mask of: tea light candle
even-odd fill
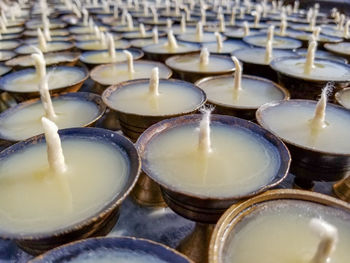
[[[139,31],[135,31],[123,33],[122,36],[123,38],[128,39],[133,39],[148,38],[152,38],[153,34],[152,31],[146,31],[146,30],[145,26],[141,23],[139,25]],[[147,29],[149,29],[148,26]]]
[[[188,33],[180,34],[178,37],[179,40],[189,42],[199,43],[212,42],[216,41],[216,38],[214,34],[213,33],[203,32],[203,26],[201,22],[198,22],[197,25],[196,29],[196,33],[194,34],[190,32]]]
[[[81,50],[104,50],[108,49],[107,40],[106,42],[105,36],[101,37],[104,39],[100,40],[96,40],[84,41],[80,41],[76,42],[76,47],[80,49]],[[126,49],[130,47],[130,42],[126,40],[114,40],[114,44],[115,48],[122,49]]]
[[[243,42],[239,40],[229,40],[223,41],[222,37],[218,32],[216,35],[216,43],[204,43],[203,46],[207,48],[210,53],[217,54],[223,54],[228,55],[230,54],[234,51],[239,49],[247,47],[247,45]]]
[[[209,113],[205,112],[201,120],[186,123],[185,117],[181,117],[184,121],[170,127],[163,131],[163,129],[145,145],[143,160],[145,164],[144,171],[160,184],[168,186],[174,191],[187,194],[191,196],[195,195],[204,198],[221,198],[245,195],[257,190],[270,182],[277,172],[280,165],[280,158],[277,151],[273,148],[267,140],[248,129],[237,125],[229,125],[216,120],[212,121]]]
[[[269,201],[257,204],[252,212],[242,218],[235,226],[228,235],[233,238],[225,244],[226,253],[223,253],[221,262],[225,263],[232,262],[260,262],[264,263],[271,262],[294,262],[313,263],[336,262],[344,263],[349,261],[350,257],[347,248],[350,241],[349,221],[350,217],[348,212],[340,209],[315,203],[299,200],[269,200]],[[273,251],[268,252],[268,248],[274,247]],[[253,249],[254,253],[246,252]]]
[[[30,54],[36,52],[35,48],[39,48],[43,53],[54,52],[68,50],[72,49],[74,46],[74,44],[70,42],[64,41],[58,41],[46,42],[43,37],[42,35],[38,36],[40,37],[39,43],[31,44],[25,44],[20,46],[15,49],[15,52],[19,54]]]
[[[69,27],[68,29],[70,33],[76,35],[85,34],[89,34],[93,33],[93,25],[92,28],[90,26],[84,27],[86,26],[72,26],[74,27]],[[98,27],[101,32],[105,32],[108,31],[108,27],[104,26],[98,25]]]
[[[66,29],[51,29],[50,32],[51,37],[59,37],[68,36],[70,34],[68,30]],[[37,30],[28,30],[24,31],[23,35],[27,37],[37,37]]]
[[[7,151],[2,153],[0,157],[0,171],[2,175],[0,181],[1,189],[0,213],[1,221],[0,232],[23,237],[54,232],[81,222],[93,216],[121,192],[126,183],[130,165],[124,152],[118,147],[106,143],[102,140],[94,140],[83,134],[79,136],[67,135],[61,141],[57,133],[57,126],[49,120],[44,120],[43,124],[45,132],[46,142],[42,139],[35,143],[27,144],[19,151],[11,152]],[[20,193],[25,194],[26,198],[17,199]],[[84,189],[80,188],[82,179],[84,183]]]
[[[97,67],[92,70],[90,75],[93,80],[98,83],[104,85],[112,85],[128,80],[147,78],[149,77],[151,72],[154,67],[159,67],[159,74],[160,78],[169,78],[172,73],[170,69],[161,63],[150,61],[144,61],[140,60],[134,62],[131,53],[127,51],[124,51],[127,57],[127,62],[112,64],[102,65]]]
[[[295,49],[301,47],[302,45],[301,41],[291,38],[287,37],[275,36],[273,40],[273,48],[280,49]],[[267,36],[264,34],[256,34],[258,35],[248,36],[243,38],[243,41],[247,43],[248,44],[259,47],[265,47],[267,42]]]

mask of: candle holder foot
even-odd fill
[[[163,207],[167,206],[162,196],[162,194],[159,185],[149,178],[145,173],[141,172],[139,179],[134,188],[132,192],[132,196],[137,203],[143,206],[159,207]]]
[[[214,229],[215,225],[211,224],[196,223],[195,227],[192,233],[183,240],[176,249],[187,256],[195,262],[200,263],[208,263],[208,253],[209,245],[212,233]]]
[[[341,180],[333,185],[333,190],[337,197],[345,201],[350,202],[350,176],[347,177]]]

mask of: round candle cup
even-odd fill
[[[166,65],[174,71],[174,75],[179,78],[190,82],[194,82],[200,79],[205,77],[218,75],[222,75],[234,72],[235,68],[234,63],[231,58],[226,56],[220,55],[209,55],[209,65],[201,67],[200,62],[200,54],[188,54],[186,55],[182,55],[169,57],[165,62]]]
[[[288,172],[290,161],[290,155],[285,145],[275,136],[254,123],[234,117],[221,115],[212,115],[210,127],[213,147],[214,151],[228,149],[236,149],[244,137],[249,142],[255,144],[249,146],[252,152],[264,151],[271,167],[259,172],[259,177],[253,176],[254,172],[251,170],[251,176],[247,175],[247,170],[235,173],[228,166],[235,162],[246,163],[246,161],[233,160],[231,156],[221,156],[214,160],[209,156],[207,168],[204,161],[191,156],[196,154],[196,143],[198,139],[198,127],[203,115],[189,115],[165,120],[155,124],[146,130],[139,138],[136,145],[142,161],[142,171],[160,186],[164,200],[173,211],[186,218],[197,222],[194,232],[181,243],[178,249],[197,262],[206,262],[211,229],[211,224],[215,223],[228,207],[235,203],[265,191],[283,181]],[[210,171],[212,177],[203,180],[198,172],[202,174]],[[253,167],[259,154],[254,157],[250,156],[249,167]],[[259,178],[259,183],[255,180],[243,187],[246,178],[251,178],[247,181]],[[220,143],[220,137],[223,133],[228,136]],[[190,165],[182,170],[180,162],[185,166]],[[222,158],[230,159],[229,163],[225,162]],[[213,171],[221,168],[225,172]],[[243,149],[236,152],[242,154]],[[192,171],[190,177],[188,171]]]
[[[124,49],[116,49],[116,58],[114,62],[108,51],[104,50],[92,51],[83,52],[80,57],[80,61],[82,62],[90,68],[92,68],[97,65],[103,64],[116,63],[123,62],[127,60],[127,56],[123,53]],[[143,53],[140,49],[129,48],[128,50],[132,55],[134,60],[137,60],[143,57]]]
[[[14,40],[21,39],[22,37],[22,33],[18,33],[20,34],[2,34],[1,37],[2,35],[2,40]]]
[[[51,36],[51,41],[48,42],[55,41],[59,41],[70,42],[74,40],[73,36],[67,35],[69,36],[63,36],[57,35],[59,36]],[[38,41],[38,37],[28,37],[23,40],[23,43],[28,44],[36,44],[40,41]]]
[[[150,240],[130,237],[108,237],[106,238],[91,238],[84,240],[71,243],[52,250],[30,261],[30,263],[42,263],[46,262],[67,263],[71,263],[94,262],[102,260],[109,260],[113,261],[120,260],[127,262],[139,263],[143,263],[147,262],[152,263],[193,263],[192,261],[175,250],[164,245]]]
[[[165,62],[167,58],[168,58],[174,55],[181,55],[199,52],[201,47],[200,45],[195,43],[182,42],[178,41],[180,42],[177,42],[178,47],[174,50],[172,50],[169,46],[167,42],[163,43],[153,44],[148,45],[142,48],[143,51],[148,59],[163,62]]]
[[[102,116],[106,110],[106,106],[103,102],[100,96],[92,93],[82,92],[77,92],[75,93],[57,94],[51,97],[54,109],[58,112],[58,118],[55,122],[59,129],[79,127],[92,127]],[[0,126],[0,139],[3,143],[12,144],[43,133],[42,126],[40,120],[45,114],[40,98],[28,100],[10,108],[0,114],[1,125]],[[81,113],[76,111],[77,109],[81,110]]]
[[[349,242],[349,233],[348,229],[350,214],[350,205],[338,199],[321,194],[307,191],[284,189],[279,190],[272,190],[243,202],[228,209],[220,219],[214,230],[210,243],[209,256],[209,263],[248,262],[272,262],[268,260],[276,260],[273,262],[309,262],[312,255],[316,250],[318,237],[311,229],[309,223],[312,218],[321,218],[328,221],[338,227],[339,239],[335,252],[330,257],[337,262],[348,262],[347,242]],[[272,247],[278,249],[279,253],[271,253],[266,250],[262,250],[262,248]],[[249,243],[249,240],[255,240]]]
[[[273,102],[265,104],[258,109],[256,115],[257,121],[261,126],[279,136],[286,144],[291,153],[292,159],[291,172],[296,175],[295,183],[299,186],[307,189],[313,187],[313,181],[335,181],[339,180],[350,173],[350,151],[342,140],[347,140],[346,129],[341,126],[346,125],[348,117],[350,122],[350,114],[348,110],[340,106],[328,103],[326,110],[326,121],[329,125],[314,135],[308,123],[314,116],[317,101],[309,100],[290,100],[288,101]]]
[[[74,44],[70,42],[66,41],[50,41],[52,42],[47,42],[47,50],[45,51],[42,50],[43,53],[55,52],[62,51],[69,51],[73,49],[74,48]],[[36,52],[33,48],[33,46],[37,46],[35,47],[39,48],[37,43],[35,44],[25,44],[18,47],[14,50],[17,53],[22,55],[31,54]]]
[[[108,48],[107,42],[104,46],[99,40],[89,40],[87,41],[80,41],[75,44],[77,48],[83,51],[103,50],[107,50]],[[126,49],[130,47],[131,45],[129,41],[125,40],[121,39],[123,40],[115,40],[114,42],[116,50],[117,49]]]
[[[154,109],[152,103],[147,101],[147,97],[149,93],[149,79],[140,79],[123,82],[110,87],[103,92],[102,99],[107,106],[115,112],[120,124],[123,134],[130,138],[132,141],[136,141],[139,136],[150,126],[162,120],[183,115],[194,113],[206,102],[206,97],[204,92],[196,86],[190,83],[184,81],[172,79],[159,79],[159,86],[158,109]],[[123,100],[129,101],[123,104]]]
[[[350,109],[350,88],[346,88],[339,91],[335,94],[335,99],[337,103],[344,107],[348,109]]]
[[[294,57],[281,57],[271,61],[270,66],[277,74],[279,83],[287,89],[288,89],[293,99],[317,99],[322,89],[328,82],[332,81],[335,87],[335,91],[347,87],[350,82],[350,65],[327,59],[315,59],[314,62],[315,67],[312,70],[310,74],[305,74],[304,69],[306,58],[302,57],[298,58]]]
[[[76,35],[75,34],[74,39],[79,42],[81,41],[84,41],[99,40],[95,34],[78,34],[80,35]],[[118,34],[116,34],[112,32],[108,33],[112,35],[114,40],[120,40],[122,37]]]
[[[245,43],[239,40],[227,40],[222,42],[223,45],[221,51],[218,47],[217,43],[205,43],[204,42],[203,47],[206,47],[211,54],[222,55],[229,55],[236,50],[243,48],[246,48],[247,46]]]
[[[65,52],[61,52],[45,53],[44,56],[46,65],[49,66],[55,65],[58,66],[74,66],[77,62],[79,60],[80,54],[79,52],[75,52],[63,51]],[[19,70],[30,67],[34,67],[35,66],[34,61],[31,57],[31,55],[22,55],[24,56],[19,56],[5,62],[5,65],[11,67],[15,70]]]
[[[155,66],[159,68],[159,78],[167,79],[171,77],[172,71],[167,67],[163,64],[158,62],[143,60],[135,60],[134,63],[134,68],[135,72],[130,75],[128,72],[128,62],[123,62],[112,64],[100,65],[92,69],[90,76],[93,81],[95,81],[95,90],[98,94],[102,94],[106,87],[124,82],[125,81],[138,79],[149,78],[152,70]]]
[[[40,219],[42,223],[31,224],[31,229],[21,221],[25,215],[17,216],[19,226],[0,230],[1,238],[14,240],[25,251],[32,254],[38,254],[68,242],[94,236],[101,236],[107,234],[114,226],[118,218],[120,205],[132,189],[138,177],[140,169],[140,161],[137,151],[131,142],[124,137],[108,130],[95,128],[73,128],[59,131],[62,147],[68,161],[68,166],[74,166],[74,162],[78,162],[81,157],[85,155],[85,159],[95,158],[93,147],[103,155],[109,154],[103,158],[109,160],[104,164],[111,163],[115,169],[124,168],[115,172],[114,184],[118,182],[114,187],[102,189],[106,196],[100,196],[101,200],[95,199],[98,203],[92,206],[78,217],[73,215],[80,212],[58,213],[61,208],[57,207],[51,208],[42,204],[41,200],[49,197],[45,196],[38,199],[24,201],[29,206],[28,213],[34,213],[36,220]],[[42,164],[44,167],[46,161],[39,161],[41,155],[41,159],[45,160],[46,151],[44,134],[42,134],[8,147],[0,153],[0,164],[1,169],[10,162],[29,154],[31,158],[39,157],[37,161],[27,163],[27,172],[33,171]],[[91,163],[96,168],[85,171],[84,176],[91,178],[97,177],[102,179],[101,171],[95,173],[99,166],[101,170],[106,169],[99,164]],[[93,184],[87,181],[83,191],[88,191],[87,199],[92,195],[99,196],[93,188],[105,183],[101,182]],[[42,205],[50,214],[35,214],[36,205]],[[82,187],[70,180],[70,187],[76,186],[70,190],[78,191]],[[46,186],[37,186],[37,192],[46,192]],[[45,225],[43,217],[51,215],[51,220],[45,221],[50,225]],[[2,220],[2,224],[13,225],[14,221]],[[7,194],[8,199],[14,198],[13,194]],[[60,200],[61,205],[68,200]],[[40,178],[36,178],[36,183],[39,184]],[[2,185],[2,190],[6,189],[6,185]],[[85,207],[90,204],[85,201]],[[23,204],[23,199],[18,205]],[[76,172],[73,176],[79,176]],[[105,181],[109,177],[105,175]],[[21,180],[15,177],[13,180]],[[84,152],[80,150],[86,148]],[[84,204],[81,199],[80,204]],[[16,206],[11,208],[16,210]],[[115,163],[119,162],[120,166]]]
[[[274,81],[277,81],[277,73],[271,69],[270,65],[265,60],[266,48],[253,47],[251,48],[247,47],[247,48],[238,49],[231,54],[238,58],[243,63],[243,67],[244,73],[251,75],[256,75],[262,77],[267,78]],[[297,57],[298,55],[294,52],[290,50],[276,49],[272,51],[272,59],[283,57],[289,57],[293,56]]]
[[[9,93],[18,101],[23,101],[31,98],[35,98],[39,97],[39,92],[38,85],[39,81],[36,75],[36,70],[33,68],[29,68],[23,70],[17,71],[9,74],[0,79],[0,89]],[[89,76],[88,69],[80,67],[55,66],[47,68],[47,70],[51,75],[48,80],[49,86],[49,90],[51,94],[60,93],[74,92],[78,91],[85,81]]]
[[[283,100],[288,100],[290,96],[288,91],[279,85],[267,79],[255,76],[247,75],[242,75],[242,90],[241,90],[237,101],[234,100],[234,92],[233,88],[234,84],[234,77],[231,75],[220,75],[222,76],[209,77],[198,80],[195,84],[205,92],[207,96],[207,102],[215,106],[214,111],[217,114],[234,116],[249,120],[255,120],[255,114],[257,109],[262,105],[268,102]]]
[[[24,28],[22,27],[10,27],[6,28],[6,31],[5,31],[1,29],[0,31],[2,38],[5,35],[18,34],[22,33],[24,30]]]
[[[15,49],[22,43],[18,40],[0,40],[0,50],[15,50],[16,54],[17,53]]]
[[[324,48],[329,51],[335,54],[336,55],[346,58],[349,62],[350,60],[350,43],[348,42],[344,42],[336,44],[331,44],[329,43],[324,45]]]
[[[321,34],[317,37],[317,42],[318,42],[321,49],[322,49],[324,44],[329,43],[337,43],[342,42],[342,38],[334,37]],[[310,40],[312,36],[312,33],[296,34],[291,33],[290,36],[302,41],[303,44],[301,45],[305,48],[307,48]]]
[[[302,42],[298,40],[292,38],[286,37],[274,36],[273,41],[273,49],[287,49],[291,50],[299,48],[302,46]],[[250,45],[258,47],[264,47],[266,46],[267,36],[266,34],[255,34],[257,35],[247,36],[243,38],[243,41]]]

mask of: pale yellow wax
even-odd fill
[[[76,26],[72,27],[68,29],[71,34],[88,34],[92,33],[91,28],[87,26],[88,27],[79,26]],[[98,27],[101,32],[103,32],[107,31],[107,28],[103,26],[100,26]]]
[[[336,108],[330,104],[327,104],[325,116],[326,127],[319,130],[317,134],[314,134],[310,126],[310,121],[313,119],[316,105],[316,101],[314,104],[298,103],[294,103],[292,99],[277,106],[270,107],[264,110],[262,113],[263,126],[279,136],[284,140],[302,146],[315,150],[336,153],[350,154],[350,143],[348,130],[350,130],[350,114],[344,110],[341,110]]]
[[[193,55],[187,55],[172,57],[167,60],[166,64],[175,69],[183,71],[198,72],[225,72],[233,71],[235,67],[231,59],[223,56],[217,56],[209,55],[209,65],[200,65],[200,54],[195,54]]]
[[[266,53],[266,49],[264,48],[243,48],[238,50],[234,51],[234,55],[241,61],[254,64],[265,65],[270,64],[266,62],[265,57]],[[293,56],[297,57],[298,56],[295,52],[288,50],[274,49],[276,50],[272,50],[272,59],[275,59],[281,57],[289,57]]]
[[[107,98],[107,105],[118,111],[143,115],[149,115],[154,116],[176,114],[193,111],[203,102],[203,97],[199,95],[198,91],[192,89],[185,85],[174,82],[167,82],[159,81],[159,95],[155,96],[152,95],[149,90],[149,82],[145,82],[136,84],[132,84],[118,90],[118,89]]]
[[[321,238],[314,232],[310,226],[310,220],[313,218],[320,218],[331,224],[337,228],[339,237],[335,250],[331,255],[329,262],[336,263],[346,263],[350,262],[350,255],[349,251],[350,239],[350,214],[338,209],[304,201],[288,200],[280,201],[271,201],[255,206],[254,211],[240,221],[229,235],[228,242],[225,246],[222,263],[305,263],[312,263],[312,259],[316,252]]]
[[[4,50],[0,51],[0,57],[1,61],[6,61],[16,56],[16,53],[12,52],[14,51],[9,51]]]
[[[0,40],[0,50],[10,50],[14,49],[19,46],[19,42],[18,41],[6,40]]]
[[[177,47],[174,49],[167,43],[152,44],[144,47],[143,50],[146,52],[161,54],[174,54],[178,53],[193,52],[201,50],[199,46],[194,44],[177,42]]]
[[[109,144],[84,138],[68,138],[61,141],[67,169],[64,173],[71,193],[72,200],[66,197],[60,178],[49,169],[46,153],[46,144],[42,143],[30,145],[17,153],[9,155],[0,161],[0,231],[15,234],[37,234],[56,230],[70,226],[92,216],[99,211],[119,193],[125,184],[128,171],[128,163],[122,152]]]
[[[260,188],[261,186],[269,183],[278,171],[280,164],[280,160],[276,151],[266,140],[244,128],[214,124],[212,122],[210,129],[211,151],[205,156],[206,160],[203,160],[203,154],[198,150],[199,125],[187,125],[173,128],[163,133],[159,134],[148,143],[145,159],[153,176],[160,182],[170,186],[178,191],[209,197],[227,197],[247,194]]]
[[[50,68],[48,71],[49,76],[48,77],[49,88],[50,90],[69,86],[82,80],[85,76],[84,72],[79,70],[74,70],[74,68],[70,69],[69,67],[60,67],[56,68]],[[38,91],[39,83],[39,79],[35,71],[26,71],[26,74],[18,74],[18,72],[13,73],[17,77],[8,78],[4,84],[2,88],[9,91],[26,92],[34,92]]]
[[[106,65],[97,69],[93,70],[90,75],[93,80],[101,84],[106,85],[113,85],[125,81],[134,79],[149,78],[151,74],[152,69],[155,67],[159,67],[159,78],[169,78],[171,71],[166,67],[162,65],[150,63],[145,63],[134,61],[134,71],[136,72],[130,73],[128,70],[128,64],[124,62],[122,63],[112,64]]]
[[[98,40],[98,36],[97,38],[96,34],[88,34],[86,35],[84,34],[80,35],[75,35],[74,38],[76,41],[85,41],[94,40]],[[113,33],[113,38],[116,40],[120,39],[121,37],[117,35],[114,35]]]
[[[301,43],[297,40],[287,38],[279,37],[275,36],[273,40],[273,48],[277,48],[292,49],[297,48],[301,46]],[[255,35],[257,36],[249,37],[247,40],[245,39],[248,43],[253,45],[262,47],[266,47],[267,40],[267,36],[265,35]]]
[[[350,54],[350,43],[348,42],[341,42],[343,43],[333,44],[326,44],[325,47],[330,51],[341,54],[348,55]]]
[[[69,42],[59,41],[54,41],[50,42],[47,42],[47,47],[46,51],[41,51],[46,53],[48,52],[52,52],[64,50],[71,48],[73,45],[73,44]],[[34,43],[32,44],[26,44],[19,47],[15,50],[17,53],[22,54],[28,54],[35,53],[36,51],[33,47],[39,48],[39,47],[38,43]]]
[[[285,74],[290,75],[297,78],[310,79],[320,80],[327,81],[350,81],[350,67],[347,65],[328,60],[324,60],[314,59],[314,66],[311,70],[310,74],[306,74],[304,71],[306,60],[305,58],[289,58],[287,59],[282,59],[276,62],[273,66],[276,70]]]
[[[140,31],[136,31],[134,32],[128,32],[123,34],[123,37],[128,38],[134,38],[132,39],[141,38],[151,38],[153,34],[152,32],[145,32],[145,33],[143,36]]]
[[[132,246],[128,249],[124,249],[120,248],[119,250],[95,249],[94,252],[90,250],[77,256],[70,260],[65,263],[97,263],[95,262],[102,263],[139,263],[166,263],[168,262],[159,258],[155,255],[149,254],[144,253],[146,252],[136,251],[132,251]]]
[[[340,98],[342,106],[343,106],[348,109],[350,109],[350,90],[346,90],[346,91],[341,92],[341,94]]]
[[[223,41],[222,49],[219,51],[217,43],[206,43],[202,45],[207,48],[209,52],[214,53],[230,53],[236,50],[246,47],[247,46],[243,43],[236,42],[232,41]]]
[[[46,65],[52,65],[64,62],[70,62],[77,57],[73,55],[75,54],[74,53],[50,53],[44,55]],[[5,64],[9,66],[20,66],[25,67],[34,66],[34,62],[30,55],[26,56],[20,56],[6,62]]]
[[[6,31],[2,29],[0,29],[0,34],[14,34],[19,33],[23,31],[23,28],[21,27],[9,27],[5,29],[7,30]]]
[[[108,48],[107,44],[105,45],[98,40],[94,41],[89,41],[79,42],[75,45],[79,48],[87,50],[104,50],[108,49]],[[125,40],[115,40],[115,48],[124,49],[124,48],[128,48],[130,45],[129,41]]]
[[[277,100],[282,100],[284,96],[283,92],[279,89],[270,81],[263,81],[256,79],[242,77],[241,89],[239,91],[238,96],[235,96],[234,89],[234,80],[233,76],[224,76],[216,78],[198,84],[199,87],[204,90],[206,94],[209,101],[214,103],[223,104],[230,106],[234,106],[252,108],[257,108],[263,104],[269,102]]]
[[[4,137],[12,141],[19,141],[43,133],[43,129],[41,123],[41,117],[45,115],[44,109],[41,102],[37,100],[37,102],[28,106],[22,107],[10,113],[5,112],[0,115],[1,120],[0,127],[0,134]],[[92,102],[85,101],[74,98],[69,98],[67,97],[63,99],[57,98],[52,98],[53,107],[57,116],[54,121],[59,128],[60,129],[76,127],[82,127],[96,119],[99,113],[97,105]]]
[[[4,75],[5,74],[11,70],[11,68],[1,65],[0,66],[0,76]]]
[[[53,36],[65,36],[69,35],[69,31],[65,29],[50,29],[50,35]],[[24,33],[25,35],[35,37],[37,36],[37,30],[26,30]]]
[[[108,51],[94,52],[86,52],[81,55],[81,60],[86,63],[97,64],[105,64],[109,63],[122,62],[127,60],[127,57],[123,51],[116,51],[116,56],[114,60],[113,60]],[[139,58],[139,53],[134,52],[130,51],[133,55],[134,58],[138,56]]]
[[[216,37],[215,37],[214,33],[203,32],[202,39],[198,39],[197,34],[193,33],[194,32],[190,32],[188,33],[180,34],[177,38],[179,39],[177,40],[192,42],[202,42],[200,43],[209,42],[214,42],[216,41]]]

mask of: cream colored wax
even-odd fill
[[[35,70],[22,70],[9,74],[3,82],[1,88],[8,91],[25,92],[34,92],[38,91],[39,78]],[[76,83],[80,82],[85,76],[85,72],[79,68],[67,67],[54,67],[48,69],[48,81],[50,90],[69,86]]]
[[[350,109],[350,91],[349,89],[345,89],[347,90],[341,91],[339,98],[341,105],[348,109]]]
[[[282,49],[293,49],[298,48],[301,46],[301,42],[297,40],[290,38],[275,36],[273,39],[273,48]],[[256,46],[262,47],[266,47],[267,37],[264,33],[264,35],[258,35],[245,37],[243,40],[249,44]]]
[[[94,262],[103,263],[147,263],[166,263],[169,261],[164,261],[160,259],[155,255],[147,254],[143,252],[135,251],[124,249],[120,249],[117,251],[111,251],[104,249],[100,249],[100,251],[93,252],[89,251],[78,256],[73,259],[68,261],[70,263],[96,263]]]
[[[191,88],[185,83],[181,86],[182,82],[175,82],[163,80],[160,80],[158,90],[158,96],[153,96],[149,89],[149,82],[146,82],[131,84],[117,90],[108,97],[106,103],[113,108],[118,110],[118,111],[143,115],[152,115],[156,116],[163,115],[178,114],[184,112],[190,112],[194,110],[203,102],[203,98],[198,91]]]
[[[241,88],[238,94],[234,94],[234,76],[220,76],[222,77],[215,78],[199,83],[198,86],[205,91],[206,94],[209,101],[214,103],[223,104],[230,106],[234,106],[252,108],[257,108],[263,104],[272,101],[278,100],[282,100],[284,96],[283,92],[279,89],[276,86],[273,82],[265,80],[264,81],[257,79],[245,77],[243,75],[241,82]]]
[[[76,44],[77,48],[79,48],[85,50],[104,50],[108,49],[107,41],[105,44],[98,40],[94,40],[92,41],[85,41],[77,42]],[[122,49],[124,49],[130,47],[130,42],[126,40],[115,40],[115,48]]]
[[[94,64],[104,64],[116,62],[122,62],[127,60],[127,57],[124,52],[120,50],[116,50],[115,55],[117,56],[113,60],[108,51],[96,51],[84,52],[79,59],[85,63]],[[136,59],[140,57],[140,53],[132,50],[129,50],[132,54],[135,60]]]
[[[41,51],[46,53],[48,52],[52,52],[65,50],[69,49],[73,47],[73,44],[69,42],[63,41],[53,41],[51,42],[47,42],[47,45],[46,50],[41,50]],[[26,44],[16,48],[15,52],[21,54],[28,54],[35,53],[36,51],[34,47],[39,48],[38,42],[34,44]]]
[[[180,126],[170,129],[163,133],[159,134],[151,140],[147,146],[147,150],[144,158],[148,161],[148,166],[155,178],[160,182],[170,186],[178,191],[209,197],[227,197],[247,194],[260,188],[261,186],[269,183],[278,171],[280,164],[280,160],[277,151],[266,140],[246,129],[235,126],[229,126],[213,123],[210,126],[210,151],[204,157],[198,147],[199,129],[197,124]]]
[[[62,145],[66,168],[64,176],[72,197],[68,197],[59,175],[53,173],[48,164],[45,143],[33,144],[24,148],[18,152],[8,155],[0,161],[0,231],[15,234],[36,234],[61,229],[72,225],[92,216],[119,193],[125,184],[128,171],[128,163],[122,152],[109,144],[81,137],[62,139]]]
[[[64,62],[72,62],[76,57],[77,59],[79,53],[61,52],[59,53],[53,53],[45,54],[44,56],[46,65],[51,65],[58,64]],[[34,62],[30,55],[26,55],[28,56],[20,56],[10,60],[5,63],[6,65],[11,66],[18,66],[27,67],[34,66]]]
[[[201,50],[200,49],[198,45],[189,43],[181,42],[177,42],[177,44],[175,48],[174,48],[167,42],[165,43],[161,43],[148,45],[144,47],[143,46],[143,51],[151,53],[164,54],[168,54],[187,53],[193,52]]]
[[[0,40],[0,50],[10,50],[14,49],[19,46],[20,42],[13,40]]]
[[[250,263],[254,262],[265,263],[313,263],[312,259],[316,252],[320,241],[320,237],[313,230],[310,226],[310,220],[314,218],[320,218],[336,227],[338,231],[338,240],[334,251],[330,256],[329,262],[334,263],[346,263],[350,262],[349,244],[350,244],[350,214],[337,209],[304,201],[288,200],[280,201],[271,201],[255,206],[254,211],[238,223],[229,235],[228,242],[225,246],[223,256],[223,263]]]
[[[330,104],[327,105],[325,113],[325,120],[326,126],[322,128],[315,134],[310,125],[315,113],[316,102],[313,103],[305,101],[298,102],[291,100],[267,108],[261,112],[262,125],[286,141],[315,150],[327,152],[349,154],[350,152],[350,142],[348,132],[350,128],[350,114],[345,110],[337,108]]]
[[[350,53],[350,43],[348,42],[341,42],[343,43],[333,44],[326,44],[325,47],[326,49],[335,53],[346,55],[349,55]]]
[[[37,103],[29,104],[28,106],[20,107],[16,110],[0,114],[0,133],[3,138],[6,138],[12,141],[19,141],[43,133],[43,131],[40,119],[45,115],[44,109],[40,101],[35,102]],[[81,99],[65,97],[61,98],[60,97],[51,99],[57,116],[54,120],[57,126],[61,129],[75,127],[81,127],[91,122],[96,119],[99,113],[98,107],[92,102],[85,101]]]
[[[349,81],[350,77],[350,68],[347,64],[339,63],[329,60],[315,59],[312,67],[310,73],[305,73],[304,70],[306,62],[306,58],[287,58],[276,61],[272,66],[276,71],[281,72],[287,75],[290,75],[297,78],[310,79],[320,80],[327,81]]]

